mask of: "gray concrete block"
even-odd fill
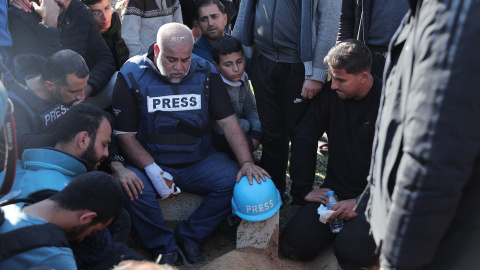
[[[275,215],[270,218],[266,220],[257,222],[253,222],[242,220],[240,224],[237,229],[237,239],[236,248],[238,249],[250,247],[261,249],[266,249],[269,242],[272,241],[278,244],[279,216],[279,210]]]
[[[163,216],[166,221],[178,221],[187,220],[191,214],[195,211],[202,202],[205,196],[184,192],[182,191],[178,196],[171,198],[163,200],[159,200],[160,207],[162,210]]]

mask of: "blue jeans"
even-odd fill
[[[226,154],[217,152],[188,167],[179,169],[171,168],[158,164],[162,169],[170,173],[173,177],[176,185],[183,191],[206,196],[201,204],[190,217],[188,221],[182,221],[177,228],[178,234],[183,242],[195,248],[199,249],[205,240],[231,212],[231,200],[236,177],[239,169],[238,163],[230,159]],[[125,209],[129,212],[133,225],[137,230],[144,245],[156,255],[173,253],[178,251],[178,247],[174,239],[173,230],[165,226],[163,215],[157,199],[158,195],[144,171],[126,164],[126,167],[136,173],[142,181],[144,185],[143,193],[136,200],[130,201],[125,194]]]

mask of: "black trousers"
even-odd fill
[[[353,269],[358,269],[362,267],[368,267],[375,264],[378,259],[378,255],[375,255],[376,246],[372,236],[369,234],[370,226],[366,220],[362,217],[358,216],[348,221],[344,221],[344,228],[337,234],[332,233],[328,221],[325,225],[319,221],[319,217],[317,210],[319,203],[308,203],[301,208],[291,219],[286,225],[280,236],[280,246],[279,250],[282,255],[287,258],[307,261],[314,259],[322,249],[326,247],[334,241],[334,251],[340,265],[344,270]]]
[[[228,154],[231,159],[236,160],[236,157],[227,140],[224,135],[217,134],[214,132],[212,132],[212,142],[214,147],[217,151],[222,152]],[[245,134],[246,139],[249,146],[249,151],[252,153],[254,151],[253,138],[247,134]]]
[[[252,57],[250,77],[254,90],[259,116],[261,122],[263,135],[262,144],[263,150],[260,165],[263,168],[272,176],[272,179],[282,196],[286,189],[286,173],[289,150],[289,140],[293,137],[295,130],[305,113],[310,100],[305,100],[295,103],[294,100],[300,98],[305,75],[305,71],[303,63],[281,63],[272,61],[262,55],[256,51]]]

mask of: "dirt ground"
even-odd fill
[[[321,253],[312,262],[300,262],[278,257],[278,247],[276,241],[271,240],[265,250],[261,250],[253,248],[240,249],[236,250],[236,229],[228,226],[228,224],[224,222],[204,244],[201,251],[206,257],[206,262],[202,264],[190,265],[185,265],[179,260],[175,266],[181,270],[191,270],[195,269],[202,270],[220,270],[224,269],[233,270],[275,270],[280,269],[303,270],[314,270],[318,269],[327,270],[341,270],[333,253],[332,247],[328,248]],[[134,248],[138,252],[147,258],[153,260],[152,256],[142,245],[138,236],[132,233],[128,244]],[[278,239],[278,235],[273,235],[271,239]],[[167,224],[170,226],[175,226],[175,224]]]

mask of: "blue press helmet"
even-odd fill
[[[247,221],[260,221],[265,220],[273,216],[279,209],[282,204],[281,197],[272,180],[266,176],[267,182],[261,181],[260,185],[253,179],[253,185],[250,185],[246,176],[243,176],[239,182],[235,184],[232,200],[232,213]]]

